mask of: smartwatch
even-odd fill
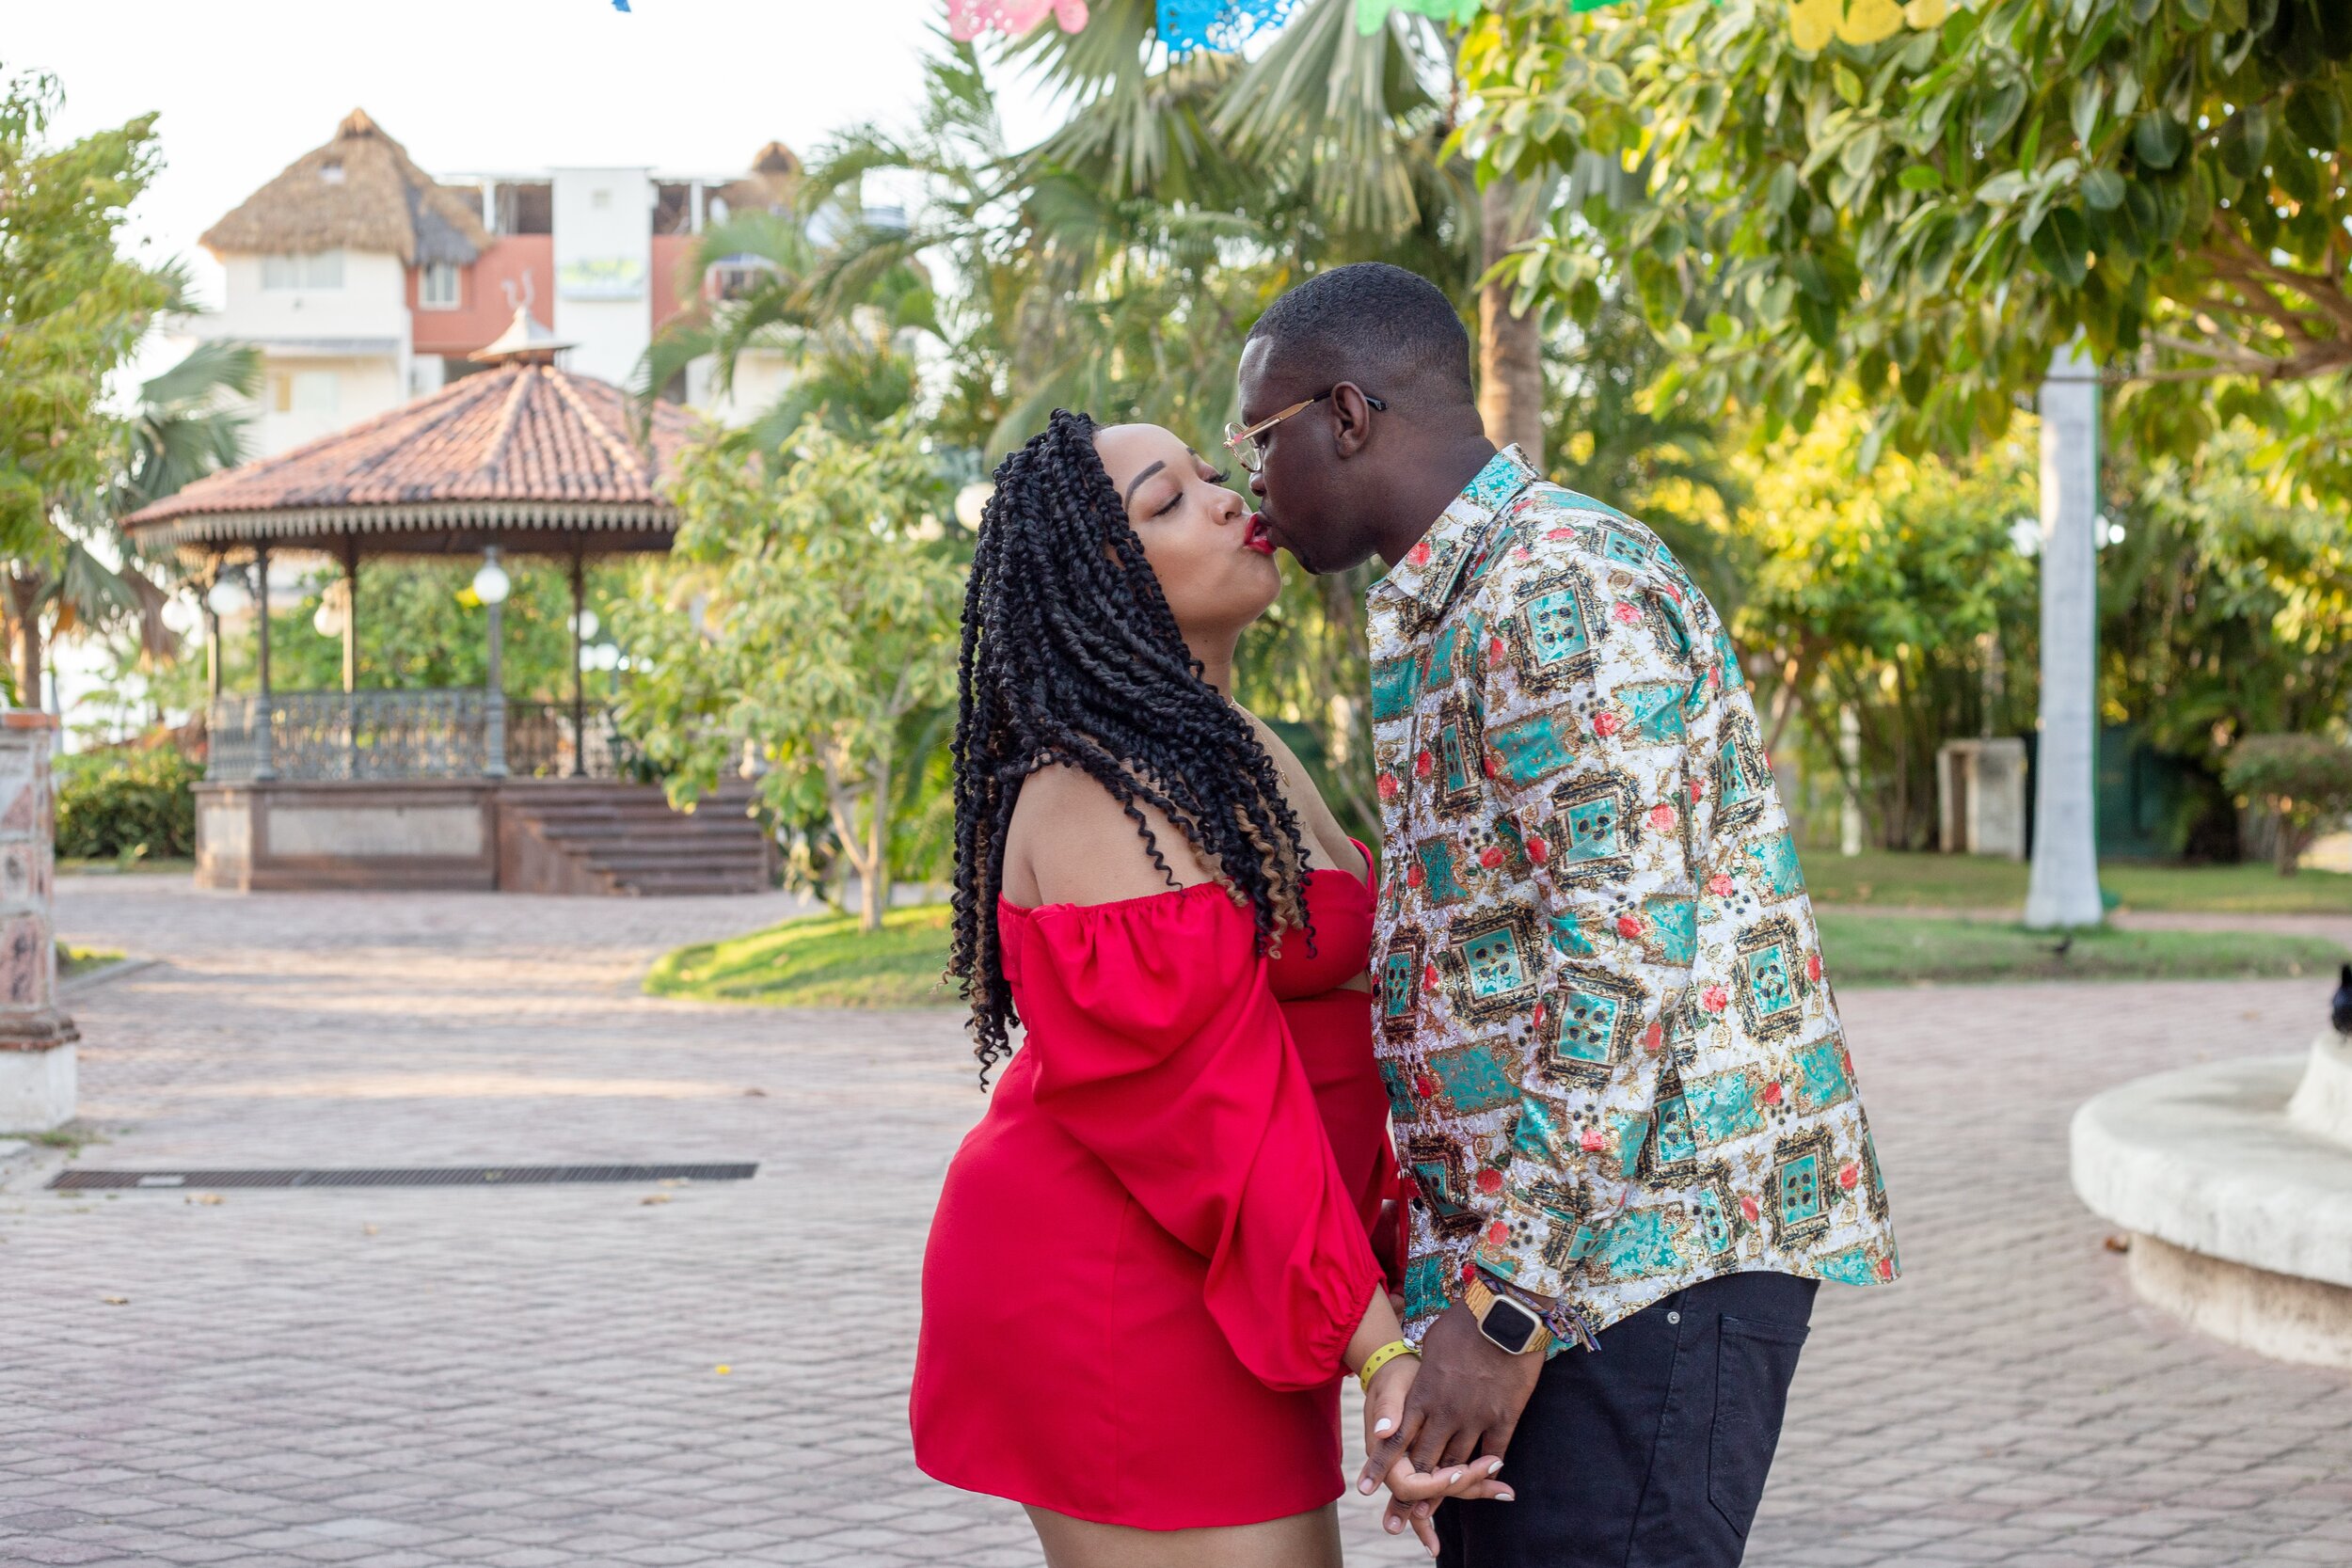
[[[1473,1274],[1466,1285],[1463,1300],[1477,1320],[1483,1337],[1509,1354],[1525,1354],[1547,1350],[1553,1335],[1534,1309],[1510,1296],[1493,1291],[1479,1275]]]

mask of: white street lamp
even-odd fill
[[[476,597],[486,606],[500,606],[506,601],[511,592],[511,579],[499,562],[496,546],[485,549],[485,562],[472,578],[471,586]]]
[[[988,482],[977,482],[961,487],[954,500],[954,512],[959,522],[968,531],[977,532],[982,526],[986,505],[993,494],[994,485]]]

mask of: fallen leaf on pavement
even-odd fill
[[[646,1206],[669,1203],[672,1199],[670,1195],[665,1192],[647,1196],[641,1199],[641,1204]]]
[[[2103,1244],[2107,1251],[2115,1253],[2128,1253],[2131,1245],[2130,1237],[2121,1234],[2110,1234],[2104,1238]]]
[[[209,1206],[220,1206],[225,1200],[221,1195],[215,1193],[202,1193],[189,1196],[183,1202]]]
[[[121,1306],[129,1304],[129,1298],[123,1296],[110,1295],[102,1297],[103,1304],[110,1306]]]

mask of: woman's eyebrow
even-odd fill
[[[1134,491],[1146,480],[1166,467],[1165,461],[1154,461],[1138,473],[1130,483],[1122,496],[1122,506],[1131,500]]]

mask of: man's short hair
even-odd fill
[[[1320,273],[1280,295],[1253,325],[1248,339],[1266,341],[1284,371],[1324,385],[1351,380],[1375,396],[1393,398],[1406,388],[1425,388],[1432,396],[1474,398],[1469,333],[1448,296],[1431,281],[1406,269],[1377,261],[1354,263]]]

